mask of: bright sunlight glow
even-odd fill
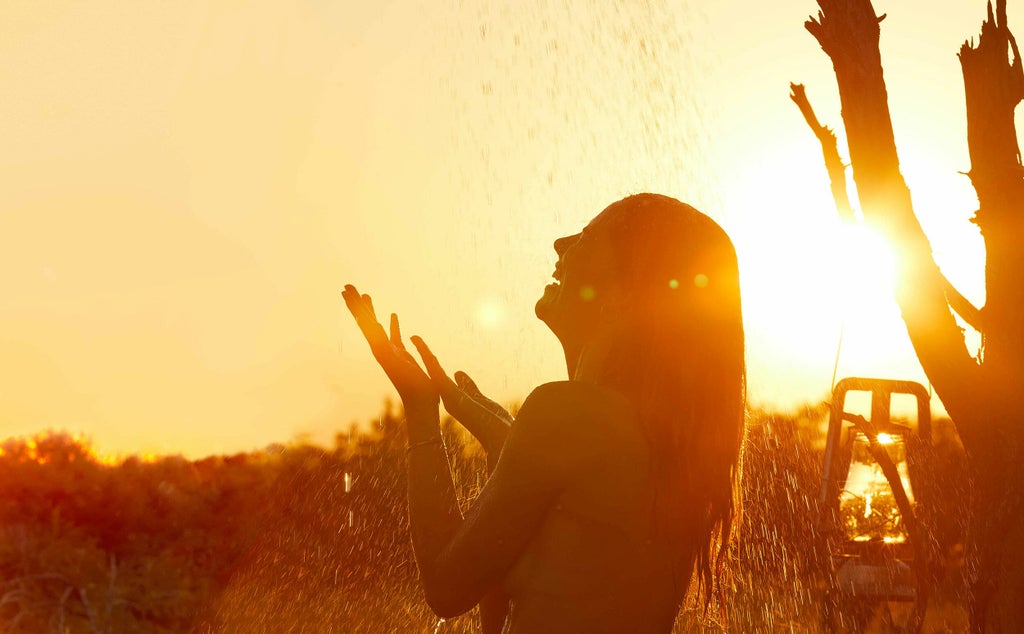
[[[487,298],[480,301],[476,310],[476,320],[477,324],[484,328],[489,330],[498,328],[504,323],[506,316],[506,311],[504,305],[499,301],[493,298]]]
[[[728,193],[727,206],[735,211],[756,210],[731,229],[740,259],[745,320],[752,349],[762,352],[749,360],[752,368],[763,366],[773,374],[785,376],[807,366],[815,369],[807,377],[820,385],[822,395],[829,390],[833,364],[842,340],[839,374],[890,376],[904,374],[892,366],[914,360],[893,294],[895,259],[891,248],[881,236],[860,222],[841,222],[835,208],[819,153],[808,153],[798,142],[764,144],[785,160],[749,161],[756,166],[737,177],[737,186]],[[797,216],[798,221],[779,222],[782,215]],[[772,341],[786,341],[785,347],[774,345]]]

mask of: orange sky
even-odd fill
[[[743,273],[751,404],[785,406],[826,396],[841,327],[845,333],[838,373],[922,378],[887,292],[844,276],[849,262],[875,248],[869,240],[845,259],[818,146],[788,98],[788,81],[804,82],[823,122],[838,125],[838,101],[828,60],[801,26],[813,1],[705,3],[662,0],[607,5],[579,0],[509,0],[454,4],[413,0],[367,3],[302,0],[294,3],[17,1],[0,6],[0,167],[4,175],[0,227],[0,434],[23,434],[49,426],[87,433],[102,450],[206,453],[245,450],[306,433],[324,441],[351,421],[372,419],[390,389],[344,310],[339,291],[348,281],[374,294],[379,311],[399,311],[407,334],[422,334],[450,370],[465,369],[499,399],[523,398],[532,386],[563,374],[558,346],[531,311],[553,268],[552,239],[576,231],[605,205],[630,193],[656,190],[686,200],[718,219],[736,241]],[[883,47],[896,133],[920,215],[945,272],[974,300],[982,301],[982,244],[969,218],[976,203],[968,183],[961,78],[955,52],[979,28],[984,2],[960,3],[938,11],[927,1],[876,4],[885,13]]]

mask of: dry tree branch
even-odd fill
[[[840,157],[837,138],[832,129],[820,123],[807,97],[804,84],[790,83],[791,92],[790,97],[800,110],[809,126],[821,144],[825,166],[830,179],[830,185],[837,211],[843,221],[854,221],[855,217],[846,184],[845,165]],[[943,290],[950,307],[975,329],[983,333],[981,312],[940,272],[942,278]]]
[[[791,92],[790,97],[799,108],[809,126],[821,144],[825,166],[830,179],[830,185],[837,210],[841,219],[852,221],[855,217],[849,198],[846,183],[845,165],[839,155],[837,137],[829,127],[820,124],[807,98],[804,84],[790,83]]]

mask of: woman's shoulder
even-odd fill
[[[604,425],[621,426],[624,420],[632,417],[632,407],[623,395],[612,389],[597,384],[578,381],[559,381],[543,384],[534,389],[524,402],[516,419],[516,424],[523,423],[545,427],[550,434],[570,437],[582,434],[591,436]]]
[[[524,402],[523,407],[532,401],[536,403],[551,406],[564,403],[588,410],[592,407],[606,408],[610,406],[617,407],[628,407],[628,403],[625,397],[619,392],[611,388],[597,384],[581,381],[562,380],[543,384],[534,389]]]
[[[609,463],[641,459],[645,446],[634,422],[633,408],[624,396],[614,390],[596,384],[577,381],[560,381],[541,385],[533,390],[520,409],[510,433],[509,445],[530,458],[540,468],[547,467],[567,478],[574,479],[578,476],[592,474],[595,468],[602,469],[608,467]]]

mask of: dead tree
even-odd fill
[[[960,50],[966,97],[971,180],[980,202],[975,218],[986,244],[986,304],[979,312],[947,282],[934,261],[930,245],[914,213],[910,193],[900,171],[879,50],[880,21],[869,0],[817,0],[821,11],[804,24],[832,60],[836,75],[853,174],[864,220],[885,234],[899,254],[895,293],[910,339],[925,372],[955,424],[966,451],[973,488],[967,549],[971,591],[972,631],[1024,632],[1024,511],[1024,412],[1020,411],[1024,392],[1024,179],[1014,124],[1014,109],[1024,96],[1024,75],[1015,40],[1006,25],[1005,0],[998,0],[995,13],[990,3],[978,43],[966,42]],[[953,311],[983,333],[983,353],[978,359],[971,357]],[[817,119],[807,119],[825,146]]]

